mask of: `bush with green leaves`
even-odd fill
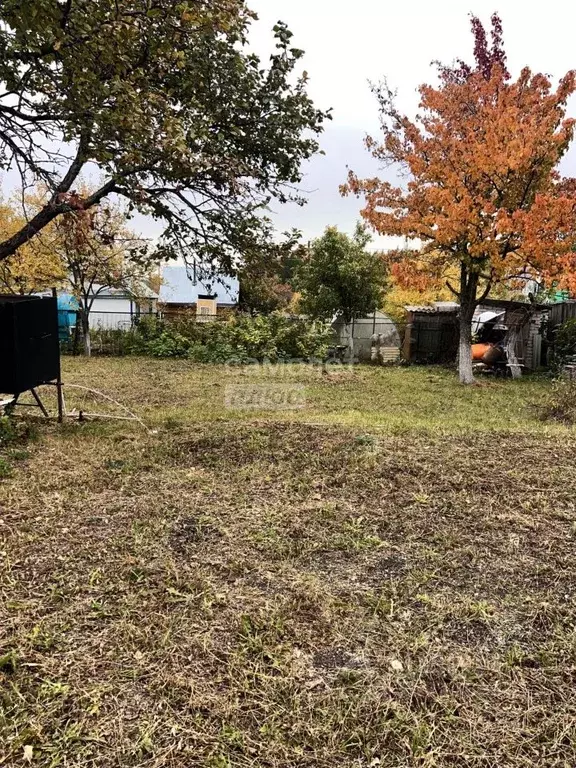
[[[274,361],[293,359],[305,359],[325,356],[331,337],[331,331],[325,323],[312,322],[307,319],[288,317],[278,313],[253,317],[239,316],[220,326],[221,341],[227,341],[239,351],[243,351],[249,358],[260,360],[267,359]]]
[[[28,421],[17,421],[3,414],[0,418],[0,480],[9,477],[12,473],[12,461],[17,460],[22,460],[28,457],[27,451],[22,448],[28,441],[35,439],[37,434],[34,425]]]
[[[576,381],[564,379],[560,379],[554,382],[549,398],[544,404],[541,412],[543,420],[551,420],[560,422],[567,425],[572,426],[576,424]]]
[[[199,342],[194,342],[191,346],[188,353],[188,358],[200,363],[224,364],[229,363],[240,364],[248,362],[249,358],[245,351],[225,342],[212,341],[207,344],[203,344]]]
[[[168,330],[164,330],[156,337],[149,339],[143,347],[145,352],[154,357],[164,358],[168,357],[183,358],[187,357],[191,346],[190,340],[179,333]]]
[[[94,352],[106,354],[136,354],[164,358],[187,358],[203,363],[243,363],[253,360],[269,360],[273,362],[292,359],[324,358],[332,339],[332,332],[326,323],[312,321],[298,317],[288,317],[279,313],[267,315],[254,316],[233,316],[228,319],[204,323],[197,322],[195,317],[183,317],[172,320],[163,320],[153,317],[142,318],[136,327],[128,331],[95,331],[93,347]]]
[[[15,440],[17,436],[14,422],[6,416],[0,416],[0,448],[4,447]]]
[[[564,365],[573,360],[576,362],[576,318],[571,318],[558,328],[555,334],[551,364],[553,369],[557,372],[561,371]]]

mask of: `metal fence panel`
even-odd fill
[[[135,314],[123,312],[106,312],[92,311],[90,314],[90,325],[93,330],[97,330],[104,329],[109,330],[113,329],[126,330],[130,329],[138,318]]]

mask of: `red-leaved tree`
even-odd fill
[[[507,71],[500,18],[493,14],[490,42],[479,19],[472,17],[475,65],[471,66],[461,61],[449,67],[438,64],[439,84],[420,86],[420,111],[414,121],[396,111],[391,90],[385,85],[374,88],[379,102],[384,140],[367,139],[367,146],[377,160],[400,167],[408,181],[400,186],[376,178],[361,180],[352,171],[342,191],[366,197],[363,216],[379,234],[402,236],[422,242],[421,251],[404,251],[406,260],[418,260],[430,275],[458,273],[458,280],[448,285],[460,303],[459,375],[463,383],[474,382],[470,350],[471,322],[476,308],[497,283],[526,274],[576,287],[576,180],[561,178],[557,166],[573,138],[574,120],[566,118],[566,101],[576,88],[575,72],[566,73],[555,90],[547,77],[524,68],[515,81]]]

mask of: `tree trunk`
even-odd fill
[[[352,335],[351,334],[348,338],[347,357],[347,361],[350,365],[354,363],[354,340]]]
[[[475,379],[473,373],[471,344],[472,340],[471,319],[468,314],[463,312],[463,308],[461,307],[459,335],[458,367],[459,375],[459,379],[462,384],[475,384]]]
[[[466,266],[462,263],[461,270],[460,290],[459,339],[458,366],[460,383],[470,385],[476,382],[473,374],[471,344],[472,340],[472,321],[477,304],[477,298],[478,274],[474,272],[469,272]]]
[[[91,340],[90,333],[89,316],[88,312],[80,310],[80,314],[82,329],[83,344],[84,348],[84,353],[87,357],[91,357]]]
[[[72,351],[73,356],[78,356],[79,352],[80,328],[80,319],[78,311],[76,313],[76,320],[74,328],[73,345],[73,353]]]
[[[348,361],[350,365],[354,364],[354,338],[355,324],[353,318],[349,326],[350,327],[350,331],[348,339]]]

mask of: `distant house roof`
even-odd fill
[[[418,313],[431,313],[429,314],[435,313],[438,311],[436,307],[432,306],[416,305],[405,305],[404,308],[407,312]]]
[[[94,285],[93,289],[98,298],[124,298],[147,299],[158,299],[158,294],[151,290],[148,286],[143,283],[135,286],[130,290],[125,288],[105,287]]]
[[[95,283],[92,288],[92,293],[97,293],[96,298],[105,298],[132,299],[136,301],[143,299],[157,299],[159,295],[143,282],[132,287],[132,289],[111,287],[103,287]],[[65,291],[58,291],[58,301],[64,306],[72,295]],[[39,296],[50,296],[51,292],[46,291],[33,294]],[[76,299],[73,300],[77,303]]]
[[[159,294],[159,302],[165,304],[191,305],[196,303],[199,297],[209,295],[216,298],[218,305],[234,305],[238,303],[239,293],[239,281],[235,278],[215,275],[213,278],[193,281],[185,266],[165,266],[162,271],[162,283]]]

